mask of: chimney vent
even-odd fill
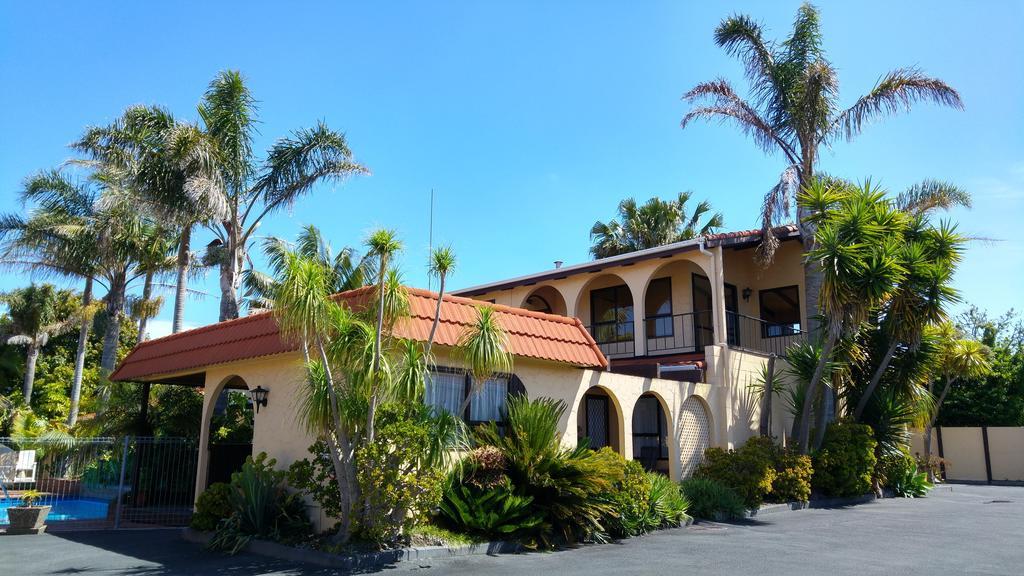
[[[555,260],[554,263],[555,269],[559,269],[562,267],[563,263],[563,261],[559,260]]]

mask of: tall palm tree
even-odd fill
[[[245,290],[245,302],[250,310],[264,310],[273,308],[273,299],[279,278],[283,277],[288,255],[293,252],[303,257],[315,260],[325,269],[330,293],[335,294],[363,287],[371,277],[372,263],[368,257],[357,261],[355,251],[348,246],[335,253],[318,228],[312,225],[308,225],[303,228],[294,244],[277,237],[267,237],[263,243],[263,248],[269,270],[268,274],[254,269],[245,270],[243,274],[243,286]]]
[[[477,307],[477,319],[460,337],[457,349],[470,373],[472,384],[470,392],[464,399],[458,414],[464,414],[473,396],[481,391],[487,380],[500,373],[510,373],[512,369],[512,356],[507,350],[507,336],[497,319],[493,308],[488,306]]]
[[[683,129],[698,119],[732,121],[766,153],[783,155],[786,165],[779,182],[768,191],[762,205],[763,240],[757,254],[764,263],[770,261],[779,243],[772,232],[776,222],[786,218],[795,195],[815,178],[820,148],[839,140],[853,140],[871,120],[907,111],[918,101],[929,101],[962,110],[963,104],[957,91],[942,81],[927,76],[915,68],[901,68],[885,74],[871,90],[846,109],[840,107],[838,77],[822,46],[822,36],[817,8],[805,2],[797,12],[791,36],[779,43],[765,39],[761,25],[748,16],[737,15],[724,19],[715,31],[715,44],[742,60],[752,96],[748,101],[739,96],[727,80],[721,79],[699,84],[684,95],[683,99],[694,106],[681,121]],[[806,312],[809,319],[816,316],[823,273],[811,259],[805,263]],[[797,206],[797,220],[806,250],[813,248],[814,237],[813,220],[805,208]]]
[[[664,245],[710,234],[724,226],[724,219],[719,212],[712,213],[709,201],[701,201],[688,216],[686,205],[692,196],[692,192],[682,192],[673,200],[664,201],[656,197],[639,206],[632,197],[621,201],[617,209],[619,220],[613,219],[606,223],[598,221],[592,227],[590,232],[592,243],[590,251],[595,258],[602,258]],[[706,216],[707,220],[702,224],[700,220]]]
[[[153,106],[132,106],[125,110],[119,118],[107,126],[89,128],[73,146],[94,163],[98,162],[121,171],[134,185],[117,190],[121,194],[128,194],[139,209],[177,231],[177,273],[172,332],[177,333],[183,328],[184,310],[193,258],[190,246],[193,229],[198,225],[209,225],[227,217],[227,204],[212,142],[197,125],[179,122],[165,109]]]
[[[48,343],[51,337],[59,335],[73,328],[78,320],[79,307],[76,296],[68,290],[59,291],[51,284],[38,285],[33,283],[29,287],[16,290],[0,295],[0,299],[8,308],[7,314],[8,324],[4,327],[7,334],[5,340],[8,345],[25,345],[27,350],[23,383],[23,402],[27,407],[31,402],[37,363],[40,352]]]
[[[376,286],[377,313],[372,372],[373,388],[377,386],[376,381],[380,372],[380,366],[382,355],[381,345],[384,329],[385,310],[388,298],[384,296],[390,260],[403,248],[394,231],[381,229],[372,233],[365,242],[371,253],[376,259],[378,276]],[[367,418],[368,441],[372,442],[375,436],[374,432],[374,421],[377,402],[377,395],[371,392],[370,403]]]
[[[251,143],[256,132],[257,114],[256,102],[238,71],[222,71],[210,84],[199,107],[202,130],[214,149],[226,198],[226,215],[213,230],[217,237],[218,248],[213,255],[220,267],[220,320],[235,318],[239,315],[238,292],[249,243],[256,230],[266,216],[298,200],[320,182],[343,179],[353,175],[370,173],[365,167],[354,161],[344,135],[330,129],[321,122],[313,128],[296,130],[288,137],[279,139],[270,149],[262,162],[256,162]]]
[[[425,353],[426,357],[429,358],[441,317],[442,304],[447,278],[455,268],[456,264],[456,258],[454,252],[449,245],[432,250],[430,258],[429,269],[430,275],[438,277],[439,281],[439,286],[437,302],[434,319],[431,328],[426,346]]]
[[[990,348],[975,340],[963,338],[957,329],[948,321],[939,325],[937,331],[939,346],[936,373],[942,385],[942,389],[937,398],[934,398],[934,380],[929,381],[927,391],[934,399],[933,407],[924,427],[924,457],[928,467],[929,481],[935,481],[934,474],[930,465],[931,457],[931,436],[942,405],[952,386],[959,380],[977,378],[987,374],[991,371]]]
[[[833,353],[840,338],[858,329],[868,318],[871,312],[888,299],[903,279],[905,272],[898,257],[906,217],[885,199],[885,193],[868,182],[860,186],[852,186],[839,182],[818,179],[803,189],[798,198],[802,207],[808,210],[810,221],[816,228],[814,247],[806,257],[823,271],[819,304],[826,328],[819,360],[805,394],[798,440],[801,452],[806,453],[809,446],[812,408],[828,364],[833,361]],[[818,411],[818,441],[823,437],[827,409],[823,405]],[[829,390],[825,390],[826,397],[831,398]]]

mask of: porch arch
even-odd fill
[[[542,312],[564,316],[568,315],[568,310],[565,299],[561,292],[553,286],[549,285],[542,285],[531,291],[523,300],[519,306],[524,309]]]
[[[215,386],[204,389],[204,399],[200,427],[199,460],[196,475],[196,499],[205,490],[209,482],[209,472],[211,460],[211,452],[210,445],[212,437],[211,432],[211,423],[220,398],[225,391],[232,390],[246,392],[252,387],[241,375],[231,374],[219,380]]]
[[[678,467],[678,454],[676,438],[672,428],[671,412],[669,405],[659,392],[648,390],[638,397],[633,407],[631,433],[632,438],[633,458],[641,462],[647,470],[658,471],[673,477]]]
[[[607,273],[596,275],[587,281],[580,290],[575,303],[576,316],[581,320],[607,357],[633,357],[636,352],[635,338],[637,326],[634,314],[640,304],[634,291],[623,277],[613,273]],[[595,312],[592,305],[592,292],[608,288],[619,288],[614,295],[617,303],[610,306],[608,302],[602,302],[603,310]]]
[[[586,390],[580,399],[577,412],[577,439],[589,438],[591,448],[597,449],[607,446],[619,454],[625,456],[625,423],[623,417],[624,412],[620,401],[611,390],[602,386],[593,386]]]

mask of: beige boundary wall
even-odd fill
[[[516,358],[514,370],[531,398],[550,397],[563,401],[567,408],[560,423],[563,445],[574,446],[584,433],[578,424],[585,394],[597,388],[609,397],[616,438],[611,438],[613,447],[628,459],[634,458],[632,433],[633,411],[638,399],[646,393],[659,399],[665,414],[669,452],[669,475],[677,480],[689,472],[703,454],[694,448],[695,404],[702,408],[708,424],[708,431],[699,435],[709,446],[736,447],[757,432],[760,407],[749,389],[750,384],[758,375],[768,356],[709,345],[706,350],[708,364],[707,383],[693,383],[580,369],[556,363],[522,358]],[[302,356],[297,353],[214,366],[207,369],[200,446],[209,446],[209,424],[217,399],[227,383],[242,383],[250,389],[260,385],[269,391],[268,404],[255,415],[253,453],[266,452],[282,468],[309,456],[307,448],[314,441],[296,416],[303,381]],[[209,451],[201,449],[196,482],[199,493],[205,488]],[[781,437],[788,424],[777,401],[773,412],[776,416],[772,432]],[[458,367],[459,363],[448,357],[448,350],[436,350],[438,365]],[[777,366],[781,372],[785,365],[780,361]]]
[[[932,432],[932,456],[941,456],[946,463],[946,479],[955,482],[1024,482],[1024,427],[943,427]],[[915,430],[912,434],[912,451],[917,455],[923,455],[923,433]],[[988,449],[987,467],[986,462],[985,438],[987,434]],[[939,448],[939,435],[943,444],[941,454]]]

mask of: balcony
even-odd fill
[[[612,321],[598,322],[586,327],[604,355],[608,358],[629,358],[635,356],[634,330],[634,322],[630,320],[618,320]]]
[[[749,350],[783,357],[790,345],[804,341],[806,337],[806,332],[800,329],[800,325],[780,324],[773,324],[760,319],[730,311],[726,311],[729,347]]]
[[[701,311],[680,314],[652,316],[645,319],[647,355],[687,353],[702,352],[706,345],[713,343],[714,333],[712,321],[712,313],[708,311]]]

